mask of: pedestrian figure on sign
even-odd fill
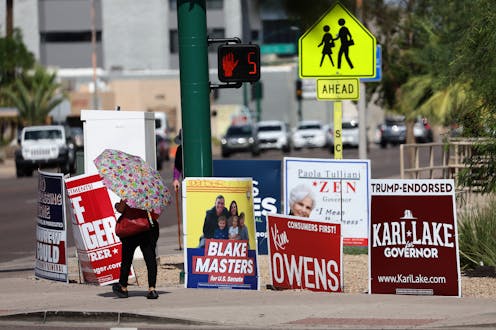
[[[345,57],[347,62],[351,69],[353,69],[353,65],[349,57],[349,46],[354,45],[354,42],[350,33],[347,27],[343,26],[345,25],[345,19],[342,18],[338,20],[338,23],[341,27],[339,31],[338,35],[336,39],[340,39],[341,44],[338,55],[338,69],[342,68],[341,67],[341,62],[343,53]]]
[[[318,47],[323,46],[322,51],[322,55],[320,63],[320,68],[322,65],[326,54],[329,58],[333,67],[334,67],[334,65],[332,57],[332,49],[335,45],[334,40],[331,33],[329,33],[330,29],[331,28],[327,25],[323,26],[324,33],[322,40],[318,46]]]

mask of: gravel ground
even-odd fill
[[[368,256],[363,254],[361,255],[349,255],[345,254],[343,262],[344,276],[344,293],[362,294],[368,292]],[[157,283],[157,287],[176,286],[183,286],[180,282],[180,274],[183,268],[183,254],[164,256],[160,258]],[[467,297],[492,298],[496,298],[496,277],[472,277],[462,276],[462,296]],[[271,283],[268,256],[264,255],[258,257],[261,290],[266,290],[266,285]],[[146,287],[146,268],[142,259],[135,261],[135,270],[138,277],[139,286]]]

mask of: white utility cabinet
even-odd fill
[[[139,156],[156,169],[155,117],[153,112],[129,111],[105,110],[81,110],[81,120],[83,123],[84,145],[84,174],[94,174],[98,173],[93,161],[104,149],[116,149],[134,155]]]

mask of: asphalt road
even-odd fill
[[[28,270],[33,268],[35,245],[36,209],[38,181],[36,173],[31,177],[15,178],[14,174],[10,176],[0,178],[0,231],[2,235],[0,242],[0,274],[11,271],[24,269]],[[369,150],[368,157],[371,161],[371,170],[372,178],[399,177],[399,148],[378,149],[374,146]],[[159,219],[161,227],[161,239],[159,239],[159,254],[160,252],[160,244],[175,244],[179,249],[178,233],[172,227],[177,228],[178,219],[175,202],[170,207],[166,208]],[[275,150],[263,152],[257,159],[282,160],[284,156],[311,158],[333,158],[327,149],[302,149],[285,155],[280,151]],[[171,191],[174,191],[171,184],[173,160],[164,163],[161,173]],[[358,149],[345,149],[343,155],[345,159],[358,159]],[[233,154],[229,159],[253,159],[250,153]],[[73,249],[74,245],[72,235],[68,234],[68,247]],[[71,233],[70,220],[68,220],[68,232]],[[214,156],[214,159],[220,159],[220,156]],[[46,171],[53,171],[56,169],[46,169]]]

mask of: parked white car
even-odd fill
[[[291,137],[288,126],[287,124],[281,121],[273,120],[267,121],[261,121],[257,123],[257,130],[259,145],[260,150],[277,149],[281,150],[285,153],[289,153],[291,150]]]
[[[341,135],[342,139],[342,145],[345,146],[357,148],[359,145],[359,129],[358,122],[354,120],[349,121],[342,121],[342,131]],[[328,137],[329,145],[332,146],[334,145],[334,129],[332,125],[328,130]]]
[[[298,123],[294,130],[292,137],[293,143],[293,147],[296,149],[300,149],[304,147],[317,147],[319,148],[326,147],[327,141],[325,129],[321,122],[316,120],[306,120]]]
[[[66,173],[75,172],[75,152],[74,145],[67,135],[64,126],[58,125],[48,125],[44,126],[31,126],[23,128],[18,140],[20,147],[15,151],[16,177],[28,176],[32,176],[33,170],[43,167],[59,167],[61,172]]]

